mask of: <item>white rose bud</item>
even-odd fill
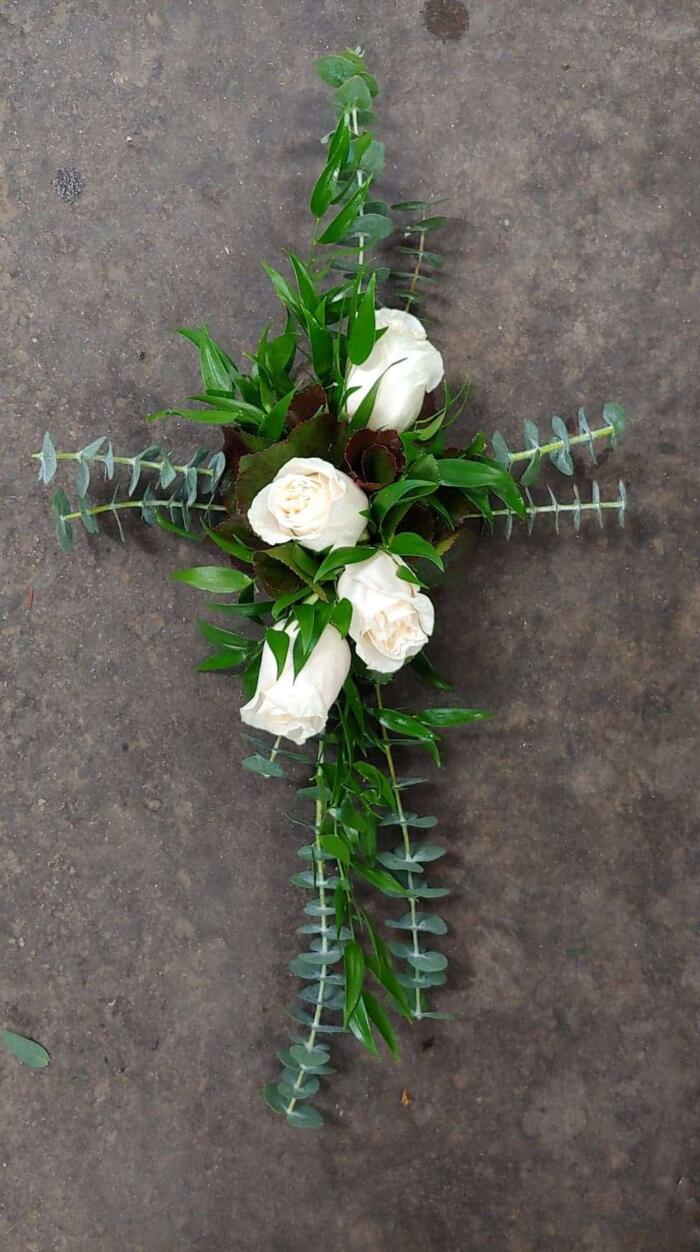
[[[347,376],[347,386],[360,388],[347,398],[347,413],[352,417],[370,388],[383,375],[368,424],[369,430],[393,429],[399,432],[407,430],[419,416],[426,393],[437,387],[445,374],[441,355],[428,340],[423,325],[415,316],[398,309],[379,309],[376,314],[376,327],[387,329],[375,344],[367,360],[361,365],[351,366]]]
[[[366,528],[366,520],[361,513],[370,506],[367,497],[350,477],[322,458],[291,458],[278,472],[274,480],[255,495],[248,512],[248,520],[252,528],[266,543],[279,544],[294,540],[306,548],[318,552],[336,546],[354,546]]]
[[[275,627],[287,631],[290,642],[283,670],[278,679],[276,661],[268,644],[264,644],[256,692],[253,698],[239,710],[242,722],[252,727],[287,738],[300,745],[310,737],[321,733],[325,727],[330,707],[337,698],[349,672],[351,657],[350,647],[332,625],[325,628],[305,665],[295,678],[293,667],[293,645],[299,629],[295,622]]]
[[[355,643],[358,656],[373,670],[384,673],[394,672],[424,647],[433,631],[434,613],[432,602],[416,585],[399,578],[397,570],[406,562],[380,551],[369,559],[346,567],[338,580],[338,598],[348,598],[353,608],[349,632]]]

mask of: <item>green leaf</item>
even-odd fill
[[[191,531],[177,524],[165,516],[161,509],[155,510],[155,519],[157,523],[162,529],[166,531],[200,544],[203,542],[202,536]]]
[[[393,794],[390,780],[373,764],[363,761],[357,761],[354,767],[357,774],[373,788],[387,806],[391,806],[393,802]]]
[[[504,468],[495,462],[463,460],[456,457],[436,460],[440,483],[445,486],[456,487],[464,489],[486,487],[501,499],[519,517],[524,520],[526,516],[526,507],[519,487]]]
[[[373,1037],[370,1020],[363,995],[358,1000],[353,1013],[347,1023],[351,1031],[373,1056],[379,1054]]]
[[[288,257],[294,271],[301,300],[305,308],[314,314],[319,303],[320,297],[318,289],[309,269],[294,252],[289,251]]]
[[[241,764],[249,771],[266,778],[277,778],[284,777],[284,771],[281,765],[277,761],[273,761],[259,754],[255,754],[242,760]]]
[[[328,244],[335,243],[342,239],[357,216],[358,211],[367,194],[367,184],[363,184],[333,219],[318,240],[320,244]]]
[[[390,928],[410,931],[416,929],[421,932],[443,935],[447,933],[448,929],[447,925],[443,919],[437,915],[418,912],[414,915],[408,912],[398,919],[388,919],[385,924]]]
[[[331,610],[329,621],[343,638],[347,636],[350,626],[352,618],[352,604],[348,599],[343,598],[334,603]]]
[[[290,369],[293,364],[296,350],[298,336],[296,331],[290,329],[266,342],[266,367],[270,374],[274,383],[281,387],[288,382]],[[290,252],[289,258],[295,269],[302,263]]]
[[[57,469],[57,459],[55,450],[50,433],[47,431],[44,436],[40,456],[39,480],[47,485],[52,481]]]
[[[398,1057],[399,1051],[397,1040],[386,1013],[377,999],[370,992],[366,991],[363,994],[363,1001],[369,1017],[383,1038],[387,1046],[394,1056]]]
[[[262,261],[262,267],[270,280],[280,301],[292,312],[299,318],[301,317],[301,307],[298,299],[293,290],[285,278],[273,267]]]
[[[527,465],[526,468],[519,481],[521,486],[527,487],[533,485],[538,478],[541,464],[541,455],[539,451],[536,451]]]
[[[292,571],[311,588],[317,581],[317,574],[318,566],[314,555],[306,550],[298,543],[291,541],[290,542],[264,550],[264,555],[282,564]]]
[[[270,627],[266,632],[265,637],[265,642],[270,649],[276,662],[277,674],[278,679],[283,672],[290,644],[290,635],[284,630]]]
[[[278,1084],[269,1082],[263,1088],[263,1097],[267,1105],[276,1112],[281,1114],[286,1115],[289,1102],[280,1090]]]
[[[359,863],[354,865],[353,872],[385,894],[393,896],[407,896],[411,894],[393,875],[386,871],[376,869]]]
[[[377,177],[383,170],[385,163],[385,144],[372,138],[361,158],[360,163],[360,168],[364,173],[373,178]]]
[[[54,492],[54,494],[51,498],[51,508],[61,517],[65,517],[66,513],[70,513],[70,500],[61,486],[59,490]]]
[[[360,300],[358,310],[350,329],[347,350],[350,361],[356,365],[360,365],[369,357],[374,345],[376,332],[375,323],[375,296],[376,278],[373,274],[365,291]]]
[[[378,721],[392,732],[401,736],[420,740],[435,739],[435,733],[424,726],[422,721],[415,717],[396,710],[382,708],[375,711]]]
[[[391,219],[382,214],[374,213],[365,213],[357,216],[348,229],[347,233],[349,237],[361,237],[367,242],[374,243],[382,239],[388,238],[394,231],[394,226]]]
[[[431,562],[443,571],[444,567],[442,559],[432,544],[416,534],[409,532],[403,532],[393,536],[388,545],[389,551],[403,557],[410,556],[421,557]]]
[[[324,82],[335,88],[339,87],[357,73],[356,63],[343,55],[327,55],[321,57],[316,61],[315,66],[317,72]]]
[[[376,549],[366,546],[336,548],[327,555],[317,571],[315,580],[319,583],[325,581],[337,570],[348,565],[364,561],[375,555]]]
[[[346,946],[343,958],[345,978],[344,1024],[347,1026],[359,1000],[364,979],[365,967],[364,955],[362,949],[355,939],[351,939]]]
[[[293,388],[279,400],[275,404],[267,413],[260,427],[260,432],[263,437],[277,442],[282,433],[288,411],[295,394],[295,389]]]
[[[253,579],[240,571],[228,567],[211,565],[180,570],[169,575],[171,579],[202,590],[217,593],[238,592],[251,585]]]
[[[241,401],[236,401],[224,409],[196,409],[170,408],[147,415],[146,421],[155,421],[174,416],[203,424],[222,425],[234,422],[241,419],[254,420],[256,427],[263,420],[265,415],[263,411],[255,406]]]
[[[420,719],[432,727],[448,727],[475,722],[488,719],[491,715],[487,712],[472,709],[454,708],[432,708],[420,713]]]
[[[73,542],[73,530],[71,522],[66,520],[63,516],[59,516],[56,527],[56,533],[59,545],[64,553],[68,554],[71,550]]]
[[[399,363],[395,361],[385,369],[368,390],[362,399],[356,411],[350,421],[350,428],[354,432],[365,428],[371,416],[379,389],[383,379],[392,366]]]
[[[304,1071],[312,1071],[326,1067],[329,1055],[327,1048],[318,1046],[309,1048],[304,1044],[294,1044],[289,1048],[289,1053],[296,1065]]]
[[[177,333],[192,342],[198,349],[203,383],[205,390],[232,392],[238,372],[230,357],[211,338],[205,325],[203,325],[197,329],[178,328]]]
[[[347,894],[344,883],[341,880],[337,885],[334,891],[334,900],[333,904],[336,935],[340,937],[347,910]]]
[[[427,585],[407,566],[399,566],[396,571],[397,577],[403,581],[405,581],[419,587],[426,587]]]
[[[442,953],[434,952],[427,952],[415,953],[410,950],[405,959],[416,969],[422,972],[429,973],[440,973],[447,967],[448,963],[447,959]]]
[[[367,957],[367,964],[374,976],[390,997],[396,1010],[408,1020],[412,1020],[412,1011],[406,993],[394,971],[389,950],[384,942],[376,933],[372,926],[370,931],[374,952]]]
[[[249,651],[257,646],[253,641],[243,636],[219,627],[201,618],[198,622],[199,632],[207,642],[229,648],[234,648],[240,651]]]
[[[620,404],[613,402],[606,402],[603,407],[602,420],[604,425],[612,425],[614,429],[614,435],[615,439],[621,436],[624,432],[628,418],[625,411]],[[614,447],[614,442],[611,437],[611,443]]]
[[[350,853],[347,845],[340,837],[331,834],[319,836],[319,841],[323,850],[347,867],[350,863]]]
[[[452,684],[441,676],[437,672],[424,652],[421,652],[408,663],[419,676],[424,681],[428,683],[438,690],[444,691],[448,691],[452,689]]]
[[[212,542],[223,551],[241,561],[248,563],[252,563],[253,557],[253,553],[239,541],[223,535],[203,523],[203,529]]]
[[[338,165],[330,164],[324,167],[312,191],[310,202],[311,211],[316,218],[320,218],[325,214],[331,203],[335,190],[338,171]]]
[[[9,1030],[0,1030],[0,1039],[16,1059],[26,1066],[37,1069],[46,1068],[50,1063],[51,1058],[49,1053],[42,1045],[27,1037]]]
[[[211,654],[196,666],[197,672],[213,672],[228,669],[238,668],[246,663],[249,657],[249,653],[244,651],[238,651],[231,648]]]
[[[425,218],[404,229],[419,233],[427,233],[444,227],[447,222],[447,218],[443,216],[436,216],[429,218]]]
[[[371,110],[372,97],[368,85],[363,76],[356,74],[343,82],[336,91],[334,95],[334,101],[338,110],[347,110],[351,109],[366,110]]]
[[[408,503],[434,493],[437,488],[437,483],[433,481],[416,479],[405,479],[392,483],[375,494],[372,504],[373,510],[379,521],[383,521],[390,509],[400,502]]]
[[[304,1104],[300,1106],[295,1106],[291,1112],[286,1112],[286,1116],[289,1123],[299,1128],[306,1129],[316,1129],[323,1126],[324,1120],[320,1112],[312,1105]]]

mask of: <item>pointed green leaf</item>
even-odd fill
[[[0,1039],[16,1059],[26,1066],[37,1069],[46,1068],[50,1063],[50,1054],[42,1045],[27,1037],[9,1030],[0,1030]]]
[[[350,329],[347,348],[349,360],[356,365],[364,363],[370,355],[374,345],[376,332],[375,325],[375,296],[376,278],[373,274],[366,289],[360,300],[357,313]]]
[[[369,1017],[383,1038],[387,1046],[394,1056],[398,1058],[399,1052],[397,1040],[386,1013],[377,999],[370,992],[366,991],[363,994],[363,1001]]]
[[[356,940],[351,939],[346,946],[343,959],[345,974],[345,990],[344,1023],[348,1026],[350,1018],[355,1010],[361,993],[364,978],[365,966],[364,954]]]
[[[170,576],[172,580],[177,581],[204,591],[219,593],[238,592],[251,585],[253,579],[240,571],[228,567],[211,565],[181,570],[173,572]]]

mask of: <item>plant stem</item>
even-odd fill
[[[96,515],[104,513],[120,511],[125,509],[142,508],[142,500],[130,500],[116,503],[111,503],[92,507],[83,511],[89,515]],[[226,511],[225,506],[195,502],[187,507],[191,509],[197,509],[207,511]],[[148,508],[169,508],[173,506],[178,507],[178,501],[153,499],[148,502]],[[83,514],[79,511],[63,515],[63,521],[80,520]]]
[[[172,469],[177,473],[183,474],[190,468],[195,468],[197,473],[211,476],[214,472],[213,468],[173,465]],[[81,460],[80,452],[56,451],[56,460],[73,461]],[[112,464],[132,467],[139,457],[112,456]],[[144,468],[162,471],[164,461],[157,461],[141,460],[140,465]],[[90,462],[107,463],[107,455],[101,454],[90,457]],[[42,453],[32,453],[32,459],[40,459]]]
[[[359,130],[357,114],[357,107],[352,107],[350,115],[350,123],[352,132],[355,138],[359,138]],[[359,245],[358,262],[361,267],[364,265],[364,245],[365,237],[362,235],[358,235]],[[364,179],[361,171],[358,167],[356,174],[358,187],[364,186]],[[359,216],[363,215],[363,207],[359,208]]]
[[[526,506],[526,512],[532,517],[542,514],[556,514],[564,512],[591,511],[601,509],[613,509],[620,510],[626,507],[621,500],[607,502],[582,502],[570,504],[562,504],[542,506]],[[513,510],[506,508],[492,510],[492,517],[503,517],[514,516]],[[462,520],[483,518],[483,514],[476,512],[471,512],[462,515]]]
[[[329,949],[328,940],[330,933],[326,912],[326,894],[324,870],[325,864],[320,839],[324,814],[324,803],[321,790],[324,755],[324,740],[322,736],[319,741],[316,770],[316,782],[318,790],[315,808],[314,849],[313,863],[315,875],[318,881],[318,898],[322,912],[320,916],[321,932],[321,953],[325,954]],[[320,967],[317,1001],[305,1046],[309,1052],[313,1049],[322,1015],[328,966],[324,963]],[[305,1070],[300,1067],[292,1089],[297,1091],[301,1089],[305,1079]],[[292,1097],[286,1109],[287,1115],[293,1112],[298,1097]]]
[[[404,810],[388,732],[383,723],[381,727],[383,746],[402,835],[405,857],[407,861],[411,859],[412,852],[409,829],[405,819]],[[416,899],[411,896],[409,902],[413,951],[417,956],[420,952],[419,933],[417,923]],[[420,988],[415,987],[415,1006],[413,1014],[416,1019],[421,1020],[423,1013]],[[378,708],[383,709],[380,685],[375,683],[375,692]],[[414,886],[414,878],[411,872],[407,871],[407,889],[412,890]]]
[[[564,441],[557,440],[537,447],[526,449],[510,454],[510,464],[524,460],[530,460],[538,453],[544,455],[562,450],[565,446]],[[584,443],[588,443],[593,439],[608,437],[615,434],[615,428],[612,424],[586,433],[570,437],[569,446],[576,446]]]
[[[417,286],[420,276],[422,263],[425,247],[425,232],[421,232],[419,237],[418,254],[415,261],[414,270],[405,304],[405,311],[410,312],[410,307],[414,302],[412,298]]]

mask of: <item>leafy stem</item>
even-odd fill
[[[387,765],[393,796],[402,836],[405,858],[410,861],[412,852],[409,829],[406,820],[388,730],[382,722],[381,729],[383,749]],[[412,948],[415,955],[420,954],[420,946],[416,902],[412,894],[409,900]],[[421,1019],[423,1015],[423,1008],[420,988],[414,987],[415,1003],[413,1013],[416,1019]],[[380,685],[375,683],[375,694],[378,708],[383,709]],[[406,876],[409,891],[413,891],[415,884],[413,875],[409,870]]]
[[[317,791],[315,806],[314,838],[312,858],[315,877],[318,883],[318,897],[320,909],[320,953],[325,956],[329,950],[329,939],[331,932],[328,924],[327,901],[324,871],[324,853],[320,842],[325,812],[325,805],[323,783],[324,739],[322,735],[319,741],[315,775]],[[306,1039],[303,1045],[309,1053],[313,1052],[322,1016],[329,965],[322,962],[320,969],[316,1004]],[[301,1093],[307,1073],[301,1065],[291,1091]],[[287,1116],[293,1113],[301,1094],[294,1094],[290,1098],[285,1111]]]
[[[409,312],[413,303],[415,303],[415,294],[421,275],[422,264],[425,251],[425,240],[426,236],[425,232],[420,232],[413,270],[413,275],[406,293],[405,311]]]
[[[353,107],[350,112],[349,121],[352,134],[355,139],[359,138],[360,130],[359,131],[357,108]],[[360,234],[358,237],[358,262],[360,267],[364,266],[365,235]],[[356,173],[358,188],[364,186],[364,179],[362,171],[358,166]],[[360,204],[359,209],[358,216],[362,216],[364,212],[363,206]]]
[[[543,456],[558,452],[567,448],[567,444],[562,440],[556,440],[549,443],[525,449],[509,454],[511,464],[519,461],[530,460],[537,455]],[[611,424],[597,429],[591,430],[586,434],[571,436],[568,441],[568,447],[584,444],[590,444],[591,440],[614,436],[616,432],[615,426]]]
[[[119,502],[115,501],[97,506],[92,506],[82,512],[77,511],[60,515],[64,522],[82,519],[85,515],[93,516],[105,513],[115,513],[122,510],[131,509],[143,509],[143,500],[137,499]],[[171,499],[158,499],[154,498],[148,501],[148,506],[152,509],[178,507],[178,502]],[[193,502],[188,508],[202,510],[208,512],[214,511],[227,512],[225,506],[201,502]]]
[[[115,455],[110,458],[103,454],[94,456],[89,459],[101,464],[120,465],[133,468],[137,460],[142,468],[155,470],[161,473],[165,464],[165,460],[144,460],[139,457],[132,457]],[[172,465],[172,469],[177,473],[184,475],[188,469],[194,468],[198,474],[213,476],[215,472],[214,468],[199,466]],[[71,461],[82,461],[82,455],[81,451],[55,451],[56,460]],[[32,454],[32,459],[41,459],[42,454],[38,452]]]

